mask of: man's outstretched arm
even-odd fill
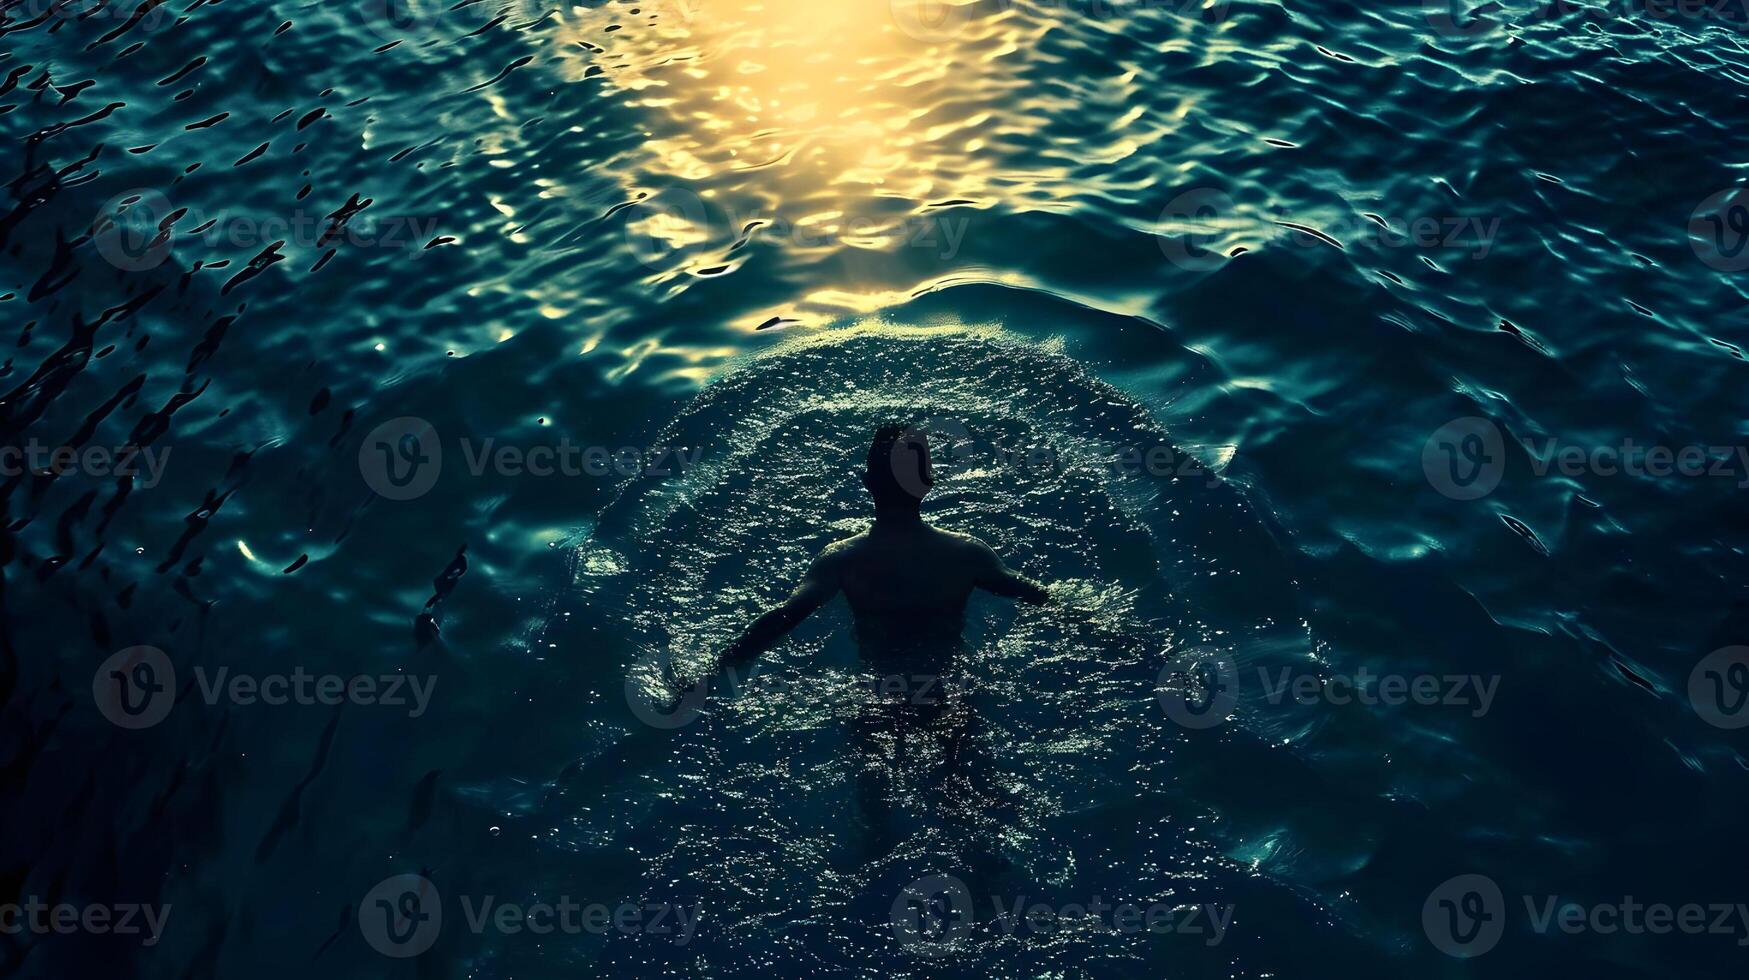
[[[837,593],[841,586],[838,565],[833,549],[829,548],[814,560],[788,598],[756,619],[736,641],[719,657],[718,670],[750,660],[768,649]]]
[[[995,595],[1015,599],[1033,605],[1047,605],[1051,600],[1050,595],[1044,586],[1010,569],[993,550],[981,542],[977,542],[979,568],[975,581],[976,586]]]

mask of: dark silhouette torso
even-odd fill
[[[764,612],[722,656],[719,663],[734,664],[759,655],[839,592],[845,593],[852,611],[857,639],[864,657],[890,667],[903,654],[923,654],[906,658],[915,667],[922,660],[941,664],[959,649],[967,601],[974,588],[1037,605],[1050,602],[1046,588],[1008,569],[992,549],[974,537],[937,529],[922,521],[916,512],[883,515],[877,507],[877,520],[869,530],[828,546],[819,554],[785,602]]]
[[[834,545],[830,553],[855,621],[856,634],[865,657],[882,657],[903,652],[923,652],[923,648],[955,647],[959,643],[968,599],[988,570],[988,549],[974,539],[916,521],[895,525],[877,524],[868,531]]]

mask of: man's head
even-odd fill
[[[877,430],[867,456],[863,482],[873,498],[877,510],[904,511],[915,512],[935,482],[926,433],[910,426],[886,425]]]

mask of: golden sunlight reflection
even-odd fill
[[[828,170],[823,178],[875,185],[915,166],[911,91],[946,73],[952,61],[896,28],[886,0],[662,0],[655,5],[570,8],[559,37],[579,54],[580,73],[602,72],[607,82],[629,93],[628,105],[656,110],[650,150],[664,174],[697,181],[729,172],[778,167],[786,173]]]
[[[916,234],[913,224],[933,202],[953,200],[974,208],[994,196],[989,168],[977,158],[1003,91],[1017,83],[989,61],[1021,48],[1020,21],[1002,14],[960,26],[949,44],[900,27],[889,0],[665,0],[563,10],[556,36],[575,80],[599,77],[619,91],[623,104],[643,112],[647,131],[629,166],[617,167],[629,201],[644,195],[664,208],[644,208],[636,234],[670,250],[708,244],[715,259],[698,262],[693,274],[721,275],[748,259],[723,251],[774,240],[804,250],[818,245],[879,252],[894,250]],[[964,104],[967,90],[987,96],[990,105]]]
[[[1030,247],[1061,248],[1064,242],[1025,238],[1072,222],[1101,191],[1119,211],[1149,199],[1153,183],[1201,158],[1187,153],[1181,163],[1146,160],[1193,112],[1189,95],[1141,90],[1162,51],[1188,63],[1212,63],[1238,43],[1171,6],[984,3],[931,0],[596,0],[562,9],[541,26],[559,98],[599,99],[603,143],[618,148],[583,172],[546,171],[540,197],[576,214],[554,254],[592,244],[631,253],[638,291],[660,304],[686,296],[723,328],[736,333],[821,324],[900,308],[922,294],[970,282],[1044,289],[1016,270],[1015,257]],[[1131,31],[1151,42],[1068,75],[1052,67],[1083,50],[1067,40],[1076,30]],[[552,297],[536,287],[542,301],[578,314],[614,316],[575,297]],[[1106,288],[1101,307],[1131,300]],[[568,135],[587,142],[597,135],[578,125]],[[530,217],[501,215],[518,232]]]

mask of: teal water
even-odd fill
[[[414,5],[152,1],[136,7],[14,5],[0,26],[0,131],[16,149],[0,217],[1,305],[17,338],[0,371],[7,446],[143,447],[161,466],[4,473],[0,902],[169,903],[161,942],[108,935],[0,935],[0,961],[23,976],[1091,976],[1144,977],[1713,976],[1741,965],[1746,932],[1538,931],[1524,905],[1749,902],[1733,833],[1744,802],[1742,742],[1693,686],[1713,651],[1745,642],[1745,275],[1742,136],[1749,128],[1744,10],[1312,3],[979,3],[958,7],[730,0],[549,6],[530,0]],[[655,717],[641,695],[663,663],[696,664],[792,582],[812,552],[867,520],[853,468],[873,425],[898,417],[929,427],[946,457],[928,512],[1057,587],[1068,610],[976,604],[947,708],[895,721],[833,606],[692,715]],[[216,673],[407,677],[432,686],[428,705],[207,703],[203,679]],[[1282,703],[1257,684],[1280,673],[1329,680],[1371,674],[1480,678],[1494,695],[1445,704]],[[482,898],[687,909],[694,931],[470,929]],[[1229,910],[1222,934],[1015,927],[990,912],[1013,902]],[[113,654],[140,644],[162,649],[177,678],[169,717],[138,731],[111,724],[92,693]],[[443,923],[416,959],[383,956],[369,923],[380,882],[418,874],[442,894]],[[1503,936],[1469,960],[1436,942],[1443,882],[1475,873],[1500,887]],[[1739,460],[1695,475],[1544,469],[1551,444],[1590,452],[1631,442]],[[1499,486],[1479,495],[1443,476],[1439,433],[1464,418],[1491,423]],[[1187,651],[1230,666],[1239,693],[1209,728],[1175,717]],[[535,449],[668,454],[667,474],[583,467],[542,477],[490,455]],[[427,461],[404,486],[373,453],[412,430]]]

